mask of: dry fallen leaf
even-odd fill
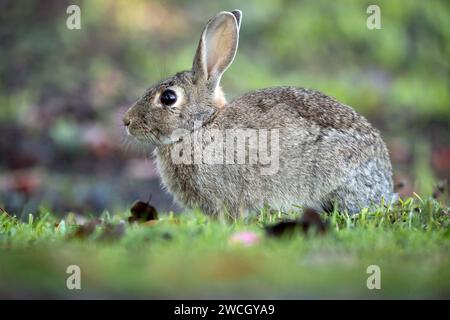
[[[326,225],[322,220],[319,214],[316,210],[310,208],[306,208],[304,212],[302,217],[300,218],[299,223],[302,228],[302,229],[305,234],[308,233],[309,229],[312,227],[316,229],[318,233],[322,234],[326,232]]]
[[[277,223],[273,225],[267,226],[265,227],[266,233],[269,236],[278,237],[286,235],[290,235],[294,233],[294,232],[298,227],[298,222],[294,220],[285,220]]]
[[[103,231],[99,238],[99,240],[106,241],[111,241],[120,239],[125,233],[125,223],[126,222],[122,221],[117,224],[113,224],[109,223],[105,224],[104,227]]]
[[[308,234],[310,229],[315,229],[319,234],[323,234],[326,232],[327,228],[326,224],[322,220],[320,216],[316,210],[310,208],[306,208],[301,218],[297,220],[288,220],[282,221],[276,224],[268,226],[265,228],[267,236],[278,237],[288,235],[292,235],[294,232],[299,231],[303,232],[304,234]]]
[[[85,238],[93,234],[95,230],[98,225],[101,225],[102,221],[101,219],[94,219],[82,225],[80,225],[76,231],[71,237],[78,238]]]
[[[150,200],[148,202],[138,201],[136,201],[133,205],[130,210],[132,215],[128,218],[128,222],[130,223],[135,222],[144,222],[158,219],[158,213],[156,209],[152,206],[149,204]]]

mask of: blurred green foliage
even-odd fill
[[[278,85],[290,85],[315,88],[334,96],[365,114],[393,113],[406,112],[413,116],[436,118],[450,115],[449,74],[450,36],[449,1],[323,1],[190,1],[115,1],[93,0],[89,1],[70,1],[81,5],[82,30],[68,30],[65,23],[68,1],[7,1],[1,14],[2,26],[0,35],[3,61],[0,65],[0,120],[19,118],[31,108],[35,108],[57,96],[82,101],[101,113],[101,108],[112,109],[117,108],[117,104],[131,101],[140,95],[145,88],[161,78],[190,67],[199,35],[206,20],[220,10],[242,9],[244,13],[239,51],[234,64],[223,79],[223,84],[230,97],[256,88]],[[382,30],[369,30],[366,26],[366,7],[374,3],[381,7]]]

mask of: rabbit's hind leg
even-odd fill
[[[389,175],[380,166],[376,160],[370,160],[357,167],[337,188],[326,196],[322,202],[324,210],[329,209],[333,209],[334,204],[338,205],[338,210],[342,211],[346,211],[350,214],[354,214],[359,212],[364,208],[370,207],[372,205],[379,205],[383,200],[387,203],[393,200],[392,182]]]
[[[339,212],[346,212],[350,214],[355,214],[359,212],[364,206],[361,202],[361,197],[360,193],[343,186],[328,194],[326,198],[322,202],[322,209],[326,212],[330,213],[336,210]]]

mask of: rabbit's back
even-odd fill
[[[228,104],[225,116],[234,120],[234,125],[249,125],[265,127],[267,123],[262,122],[261,119],[271,120],[272,127],[277,126],[283,127],[292,124],[306,121],[312,125],[325,129],[348,130],[354,130],[363,134],[378,133],[367,121],[364,117],[354,111],[351,107],[341,104],[337,100],[318,91],[308,89],[292,87],[273,87],[249,92],[235,99]],[[225,125],[233,126],[232,122]]]
[[[379,131],[372,126],[365,118],[353,109],[318,91],[292,87],[275,87],[250,92],[232,101],[224,113],[223,118],[217,121],[223,127],[271,128],[279,130],[280,159],[278,179],[267,180],[276,186],[273,190],[280,189],[283,195],[290,194],[283,185],[288,186],[294,193],[299,189],[303,195],[303,204],[318,207],[318,200],[322,207],[336,201],[351,211],[356,211],[372,202],[378,202],[383,198],[389,201],[392,197],[392,170],[388,151]],[[352,198],[352,193],[357,192],[351,205],[342,198]]]

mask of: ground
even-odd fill
[[[311,229],[306,233],[299,230],[290,235],[275,237],[266,234],[265,227],[286,219],[293,219],[301,213],[301,208],[286,213],[263,210],[260,214],[233,221],[209,218],[196,211],[179,214],[160,214],[159,220],[128,224],[129,212],[112,214],[105,212],[101,218],[87,222],[74,215],[68,215],[62,220],[41,208],[40,213],[21,221],[3,212],[0,217],[0,297],[38,298],[43,297],[66,298],[331,298],[450,298],[450,219],[447,205],[433,198],[423,199],[416,195],[400,202],[392,208],[382,207],[364,211],[354,218],[338,212],[321,215],[328,227],[326,232],[321,234]],[[68,290],[66,283],[73,273],[66,273],[69,265],[80,266],[80,290]],[[380,268],[380,289],[368,290],[367,279],[373,274],[366,269],[374,264]],[[243,232],[250,236],[239,242]]]

